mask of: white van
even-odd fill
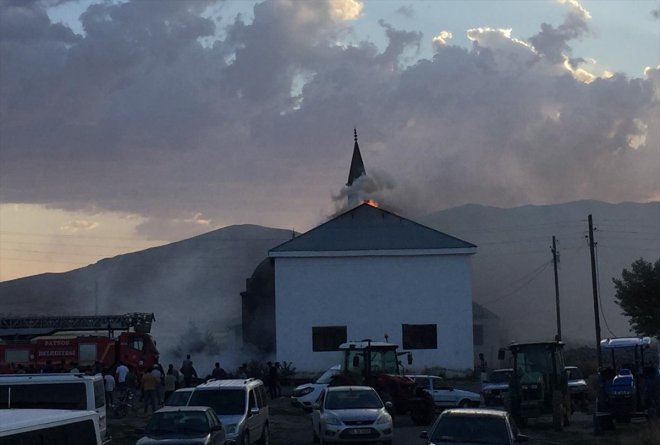
[[[269,413],[268,400],[263,382],[257,379],[243,379],[211,380],[204,384],[195,387],[188,401],[188,406],[211,406],[226,429],[226,437],[228,442],[246,445],[258,442],[264,444],[269,443]]]
[[[30,445],[37,444],[60,445],[102,445],[97,413],[92,411],[49,410],[44,409],[8,409],[0,411],[0,445]]]
[[[14,374],[0,375],[0,410],[7,409],[48,409],[93,411],[97,413],[101,437],[106,440],[106,414],[105,393],[103,379],[100,374],[91,376],[80,373],[72,374],[68,373],[56,374],[47,373],[45,374]]]

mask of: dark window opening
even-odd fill
[[[335,351],[339,350],[339,346],[347,341],[347,330],[346,326],[326,326],[324,327],[312,327],[313,347],[313,352],[330,351]]]
[[[437,349],[437,324],[419,324],[415,325],[409,324],[403,324],[402,327],[403,349]]]

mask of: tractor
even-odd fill
[[[529,418],[534,418],[549,414],[552,415],[554,430],[559,431],[569,424],[569,419],[571,404],[568,386],[568,375],[565,370],[563,354],[563,343],[558,341],[530,343],[513,343],[508,347],[513,356],[513,371],[511,376],[506,404],[507,409],[521,426],[526,425]],[[500,350],[500,359],[503,359],[504,350]]]
[[[621,423],[630,422],[631,418],[640,417],[653,417],[657,412],[657,408],[660,403],[660,378],[657,368],[652,359],[655,352],[652,347],[652,339],[648,337],[627,337],[602,340],[600,344],[602,354],[610,356],[610,363],[598,370],[599,383],[594,420],[595,431],[599,433],[604,429],[613,429],[613,419]]]
[[[410,378],[403,375],[402,368],[399,357],[403,355],[407,356],[407,364],[412,365],[412,354],[408,352],[397,352],[398,345],[390,343],[376,342],[367,339],[362,341],[343,343],[339,347],[343,354],[341,368],[342,372],[334,377],[330,385],[364,385],[373,387],[394,413],[401,414],[410,413],[412,420],[418,425],[429,425],[433,419],[435,409],[432,397],[427,393],[416,386],[415,382]]]

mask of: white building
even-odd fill
[[[369,338],[375,341],[387,340],[402,346],[402,350],[412,351],[414,358],[413,368],[419,371],[433,366],[458,371],[471,370],[474,366],[471,268],[470,256],[476,252],[476,246],[368,204],[363,204],[271,250],[268,255],[275,261],[275,348],[277,361],[293,362],[298,371],[318,371],[340,362],[337,346],[342,342]]]

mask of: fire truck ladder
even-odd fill
[[[27,339],[43,335],[49,335],[56,332],[69,331],[84,331],[107,330],[111,333],[115,330],[128,330],[132,328],[136,332],[147,333],[151,332],[151,325],[155,318],[153,313],[131,313],[122,315],[88,316],[44,316],[9,318],[0,317],[0,339],[7,340]]]

